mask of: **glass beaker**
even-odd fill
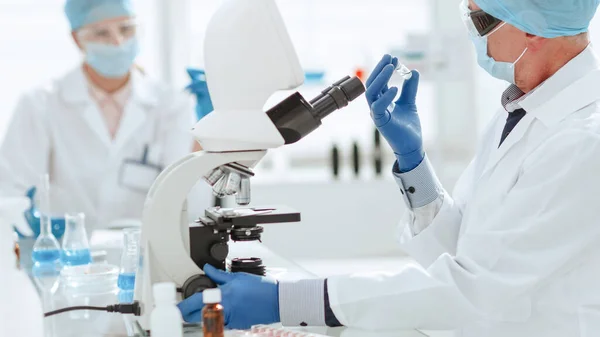
[[[106,264],[88,264],[90,265],[76,266],[62,269],[60,276],[60,283],[63,291],[63,295],[66,297],[69,306],[104,306],[112,304],[116,301],[118,290],[116,284],[118,276],[118,267]],[[74,311],[69,314],[72,319],[89,319],[92,314],[90,311]]]
[[[92,263],[92,260],[89,243],[85,226],[85,216],[82,212],[75,214],[65,214],[66,230],[63,239],[61,257],[63,265],[68,266],[73,266],[86,265]]]
[[[123,248],[121,258],[121,263],[118,280],[119,289],[124,290],[133,290],[135,285],[135,279],[139,264],[140,241],[141,235],[141,230],[138,228],[128,228],[123,230],[123,235],[124,239],[123,244]]]

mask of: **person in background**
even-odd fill
[[[392,171],[399,185],[398,204],[409,208],[402,225],[401,245],[419,264],[409,265],[399,272],[387,272],[291,282],[279,282],[247,274],[228,273],[207,265],[203,270],[222,290],[226,324],[233,329],[277,322],[290,326],[318,325],[339,326],[368,330],[455,330],[456,336],[471,337],[581,337],[600,336],[600,217],[597,194],[600,187],[600,59],[590,45],[588,27],[597,10],[600,0],[464,0],[459,8],[476,50],[479,65],[493,77],[507,82],[508,88],[501,96],[502,108],[491,121],[478,145],[476,155],[459,180],[452,195],[443,188],[425,154],[416,100],[420,74],[414,70],[411,79],[405,82],[399,100],[394,100],[400,89],[388,85],[399,61],[386,54],[368,79],[366,96],[374,123],[393,149],[397,159]],[[202,295],[196,294],[179,304],[185,321],[196,322],[201,317]]]
[[[134,64],[140,50],[138,33],[139,25],[131,0],[66,0],[65,11],[71,27],[73,40],[82,53],[85,60],[64,76],[23,95],[16,108],[4,142],[0,148],[0,162],[7,164],[0,166],[0,194],[14,196],[23,195],[36,184],[43,173],[49,172],[52,186],[51,204],[53,212],[85,212],[87,225],[92,229],[107,227],[110,223],[123,219],[141,219],[145,199],[150,186],[163,168],[191,152],[195,143],[189,131],[197,121],[192,97],[182,91],[169,88],[153,80]],[[210,200],[207,192],[205,205],[193,205],[208,207]]]

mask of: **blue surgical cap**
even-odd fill
[[[537,36],[548,38],[552,38],[566,36],[574,36],[588,31],[589,25],[595,14],[600,0],[474,0],[475,3],[485,12],[527,33]]]
[[[86,25],[105,20],[125,16],[134,16],[134,12],[133,5],[131,0],[67,0],[65,6],[65,12],[73,31],[77,30]]]

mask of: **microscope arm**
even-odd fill
[[[142,236],[144,265],[152,269],[141,273],[150,272],[150,278],[155,282],[175,282],[179,288],[190,277],[203,273],[190,257],[189,236],[189,225],[186,212],[186,199],[189,192],[195,184],[214,169],[226,164],[235,162],[250,167],[254,165],[264,157],[267,151],[250,151],[246,152],[213,153],[199,152],[191,154],[168,167],[157,179],[150,191],[144,208]]]

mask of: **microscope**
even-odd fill
[[[174,282],[183,300],[214,285],[201,269],[207,263],[225,271],[229,241],[253,241],[260,240],[264,224],[298,222],[302,219],[299,212],[284,206],[248,207],[251,201],[251,179],[254,175],[253,169],[269,150],[297,142],[318,128],[329,114],[346,106],[364,93],[365,89],[359,78],[347,76],[326,88],[316,97],[308,102],[298,91],[265,112],[263,107],[271,95],[280,90],[296,89],[304,82],[304,73],[274,0],[225,0],[210,21],[205,38],[205,61],[207,81],[215,110],[196,124],[192,132],[204,151],[191,154],[167,167],[156,180],[150,190],[144,207],[140,267],[136,279],[135,298],[142,306],[141,328],[149,328],[149,315],[153,306],[152,285],[161,282]],[[235,195],[237,204],[242,207],[236,209],[210,208],[193,225],[188,223],[186,196],[200,179],[212,186],[214,194],[220,197]],[[232,260],[231,270],[264,274],[264,268],[257,259]]]

